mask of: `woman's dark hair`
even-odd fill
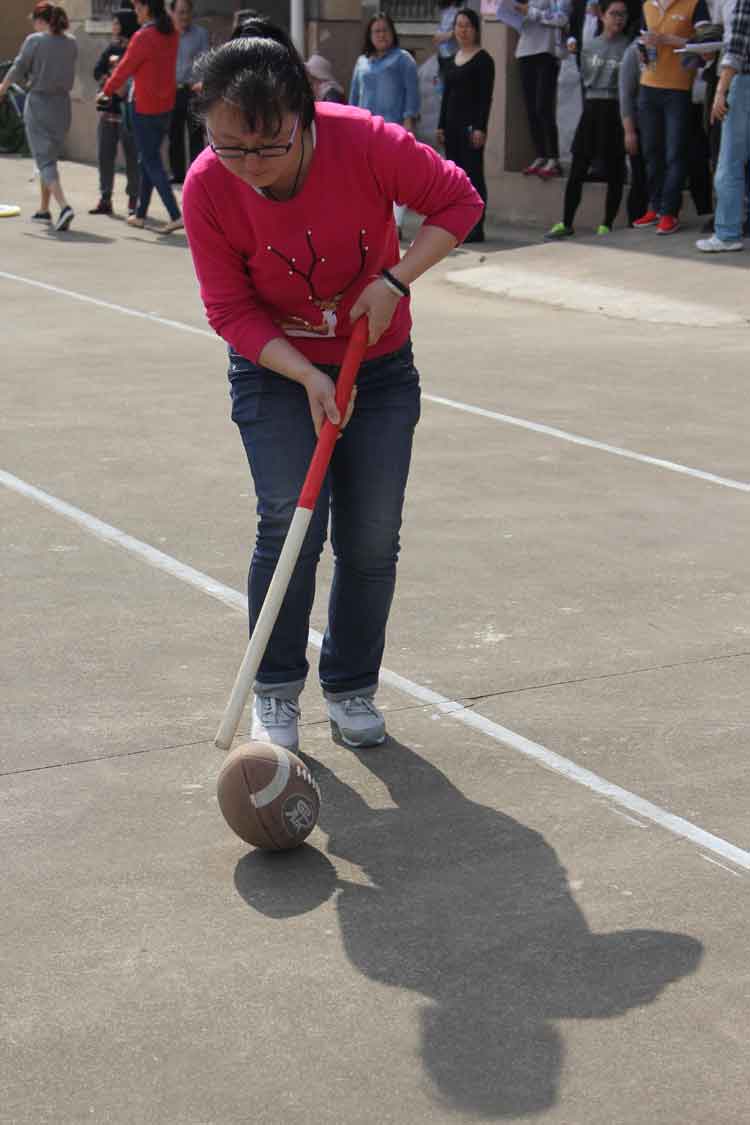
[[[377,22],[381,21],[385,21],[391,32],[393,39],[393,47],[399,47],[399,38],[393,21],[390,15],[384,12],[379,12],[371,17],[366,27],[363,44],[362,52],[367,58],[377,53],[372,42],[371,33],[373,25]]]
[[[137,19],[135,13],[131,8],[121,7],[112,11],[112,18],[118,20],[123,38],[130,39],[138,29]]]
[[[241,36],[207,52],[197,60],[193,79],[203,86],[193,100],[193,112],[200,118],[204,118],[214,105],[222,100],[234,106],[242,113],[250,132],[276,136],[286,113],[299,114],[302,128],[310,127],[315,115],[314,97],[304,62],[286,32],[261,17],[243,22]]]
[[[615,0],[601,0],[599,5],[602,16],[604,14]],[[626,9],[626,17],[627,19],[628,7],[626,0],[619,0],[619,2],[623,3]]]
[[[472,9],[468,7],[463,7],[457,11],[454,21],[454,29],[455,23],[459,16],[463,16],[467,18],[474,28],[475,34],[475,41],[478,45],[481,41],[481,27],[479,18],[476,12]]]
[[[173,23],[165,7],[165,0],[138,0],[142,5],[148,8],[150,14],[150,18],[154,21],[157,31],[165,35],[176,33]]]
[[[32,19],[48,23],[53,34],[59,35],[68,29],[69,25],[68,17],[66,11],[60,6],[47,2],[41,2],[36,4],[32,12]]]

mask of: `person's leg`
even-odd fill
[[[142,190],[138,208],[139,217],[145,217],[148,202],[143,199],[144,192],[150,199],[151,187],[156,189],[171,219],[176,221],[181,215],[161,158],[161,145],[168,128],[169,114],[143,115],[136,111],[133,115],[133,119],[142,171]]]
[[[544,134],[538,112],[537,103],[537,90],[538,82],[537,73],[540,55],[519,58],[519,69],[523,95],[526,108],[530,132],[537,158],[542,159],[544,155]]]
[[[665,166],[662,193],[662,214],[678,217],[681,208],[682,194],[687,174],[688,153],[690,132],[691,97],[689,92],[670,90],[662,90],[664,110],[664,152]]]
[[[646,168],[641,151],[629,157],[630,177],[630,183],[627,201],[628,222],[631,224],[645,213],[648,208],[648,194]]]
[[[466,170],[471,182],[482,199],[485,208],[479,220],[467,237],[466,241],[483,241],[485,236],[484,231],[484,222],[488,197],[484,168],[484,147],[478,149],[468,145]]]
[[[574,155],[567,182],[564,199],[563,222],[565,228],[572,229],[576,212],[581,201],[583,188],[589,163],[588,157],[584,155]]]
[[[316,442],[307,396],[303,387],[232,353],[229,371],[232,400],[232,417],[239,428],[254,482],[258,516],[257,535],[248,578],[249,627],[252,632],[274,572],[289,527]],[[255,693],[296,700],[308,673],[307,650],[309,621],[315,590],[315,573],[326,534],[330,491],[325,483],[277,620],[256,677]]]
[[[132,132],[136,148],[139,172],[139,182],[135,219],[144,220],[147,215],[153,189],[153,184],[148,173],[144,157],[145,127],[142,116],[131,106],[130,113],[130,119],[132,126]]]
[[[359,376],[355,411],[334,453],[331,466],[332,512],[332,543],[336,562],[329,602],[328,626],[320,655],[320,679],[326,697],[333,700],[373,694],[377,686],[385,639],[386,626],[395,586],[402,509],[410,462],[413,435],[419,416],[419,377],[408,345],[397,353],[364,363]]]
[[[625,161],[624,154],[617,159],[613,158],[608,166],[608,174],[605,206],[604,225],[611,229],[613,225],[621,204],[625,179]]]
[[[538,76],[539,83],[537,88],[538,104],[538,111],[542,126],[544,138],[544,156],[549,160],[559,161],[559,144],[557,122],[557,90],[560,65],[558,60],[550,54],[544,54],[540,56],[541,63]]]
[[[47,183],[47,188],[52,197],[58,204],[61,210],[65,210],[69,205],[64,193],[62,185],[58,175],[57,177]]]
[[[648,209],[660,213],[662,209],[662,194],[665,170],[664,147],[665,143],[662,95],[665,91],[641,85],[638,104],[639,127],[643,156],[646,169],[647,185],[649,198]]]
[[[709,215],[713,209],[709,140],[703,125],[703,108],[701,104],[691,103],[688,150],[688,178],[690,193],[698,215]]]
[[[40,178],[40,212],[44,214],[48,213],[50,204],[51,195],[49,187]]]
[[[172,178],[176,181],[182,183],[186,172],[186,151],[185,139],[187,108],[190,93],[180,86],[177,90],[175,104],[171,114],[169,126],[169,162]]]
[[[483,165],[484,148],[477,149],[472,146],[470,139],[469,124],[457,123],[454,127],[446,130],[446,157],[452,160],[466,172],[472,184],[480,195],[486,207],[487,199],[487,191]],[[484,214],[464,241],[473,243],[484,239]]]
[[[98,150],[101,199],[106,203],[111,202],[115,173],[115,164],[119,131],[119,123],[106,120],[106,115],[101,114],[98,129]]]
[[[136,209],[138,198],[138,152],[135,145],[135,138],[124,114],[120,121],[119,133],[120,143],[125,154],[125,189],[127,193],[129,211]]]
[[[721,143],[718,166],[715,181],[717,203],[715,217],[715,234],[722,242],[734,242],[742,239],[746,177],[745,166],[750,156],[750,139],[748,135],[748,116],[750,112],[750,76],[738,75],[733,78],[728,95],[729,111],[722,124]]]

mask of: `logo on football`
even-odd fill
[[[284,822],[291,835],[296,836],[302,834],[306,835],[310,832],[316,821],[316,811],[310,801],[301,795],[294,795],[285,802],[282,813]]]

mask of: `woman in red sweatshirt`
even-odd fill
[[[484,205],[464,173],[398,126],[360,109],[315,101],[303,63],[285,33],[259,20],[246,35],[207,54],[197,73],[203,87],[196,107],[206,123],[209,146],[191,166],[182,195],[186,228],[209,322],[229,346],[232,416],[240,431],[254,481],[259,521],[248,586],[251,629],[264,599],[324,417],[338,423],[334,384],[355,320],[368,317],[370,345],[359,374],[356,406],[332,457],[331,468],[255,684],[252,737],[295,749],[298,744],[298,699],[308,671],[306,652],[316,570],[331,513],[335,567],[319,670],[333,733],[351,747],[382,743],[386,725],[374,702],[395,581],[402,508],[421,393],[410,342],[409,285],[459,243],[479,220]],[[426,217],[412,245],[401,260],[393,212],[395,201]]]
[[[170,115],[176,100],[176,65],[179,37],[165,8],[164,0],[135,0],[134,7],[140,28],[130,40],[126,53],[103,87],[98,100],[107,100],[132,78],[132,123],[140,168],[139,194],[135,214],[127,218],[130,225],[143,228],[154,187],[158,193],[171,219],[159,232],[167,235],[183,226],[181,215],[161,158],[161,144],[168,132]]]

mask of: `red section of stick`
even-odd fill
[[[326,419],[321,429],[313,456],[296,506],[311,510],[315,507],[333,452],[340,428]],[[338,377],[336,385],[336,403],[341,419],[344,419],[358,371],[367,348],[369,331],[368,319],[364,315],[355,324]]]

